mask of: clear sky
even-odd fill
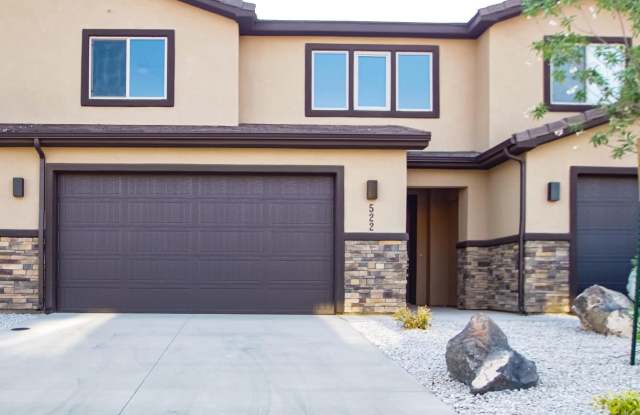
[[[245,0],[256,4],[258,17],[262,19],[295,20],[345,20],[378,21],[429,22],[466,22],[474,15],[478,8],[497,3],[502,0]]]

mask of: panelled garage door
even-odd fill
[[[57,193],[58,237],[57,246],[57,310],[63,311],[171,312],[204,313],[334,313],[333,284],[334,209],[333,178],[321,176],[250,175],[126,174],[69,174],[58,176]]]
[[[630,260],[635,254],[637,235],[638,211],[638,190],[637,179],[632,176],[608,176],[586,175],[578,177],[576,192],[576,230],[575,241],[576,267],[573,279],[573,295],[577,295],[593,284],[598,284],[614,290],[626,293],[626,286],[629,272],[631,268]]]

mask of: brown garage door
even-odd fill
[[[333,237],[334,209],[333,178],[325,176],[140,174],[62,174],[58,180],[57,290],[59,311],[176,312],[199,313],[333,313]]]
[[[577,295],[593,284],[598,284],[620,292],[625,292],[629,272],[631,268],[630,260],[635,254],[638,217],[638,194],[637,179],[632,176],[608,176],[587,175],[579,177],[576,190],[576,233],[575,237],[576,269],[575,274],[572,278],[572,295]]]

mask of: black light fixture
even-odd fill
[[[378,181],[376,180],[368,180],[367,183],[367,199],[370,200],[376,200],[378,197]]]
[[[13,196],[17,198],[20,198],[24,197],[24,178],[18,177],[14,177],[13,180]]]
[[[550,182],[549,181],[548,186],[547,200],[551,202],[555,202],[560,200],[560,182]]]

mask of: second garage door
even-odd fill
[[[77,311],[243,313],[334,313],[333,282],[334,211],[333,178],[323,176],[241,175],[64,174],[59,176],[57,188],[58,238],[57,298],[59,311]]]
[[[572,293],[575,297],[591,285],[598,284],[626,294],[626,287],[631,266],[630,260],[635,255],[636,249],[638,214],[638,188],[636,176],[627,176],[583,175],[578,178],[576,192],[576,233],[575,238],[576,268],[572,283]]]

